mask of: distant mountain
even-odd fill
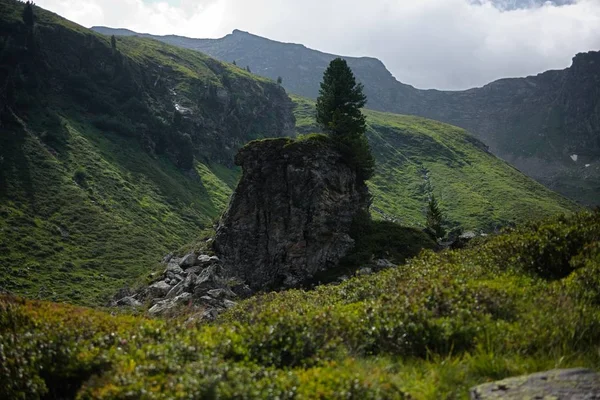
[[[491,151],[547,186],[585,204],[600,204],[600,52],[577,54],[571,67],[561,71],[550,71],[531,77],[499,80],[483,87],[462,91],[420,90],[397,81],[379,59],[344,57],[364,86],[368,101],[367,107],[375,110],[422,116],[459,126],[468,130],[489,146]],[[337,56],[309,49],[302,45],[277,42],[244,32],[237,30],[221,39],[194,39],[178,36],[157,36],[141,34],[170,44],[203,52],[223,61],[235,62],[242,67],[249,66],[252,72],[274,80],[281,75],[284,86],[288,91],[309,98],[316,98],[323,72],[329,62]],[[133,31],[94,27],[96,31],[106,34],[125,35],[138,35]]]

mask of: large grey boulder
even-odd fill
[[[471,389],[471,400],[517,400],[526,399],[585,400],[600,399],[600,374],[588,369],[579,368],[575,369],[558,369],[524,376],[520,376],[478,386]]]
[[[223,280],[219,274],[220,272],[220,265],[211,265],[200,272],[194,283],[194,293],[197,297],[201,297],[207,294],[211,290],[220,288],[224,286]]]
[[[251,143],[240,150],[235,160],[236,164],[242,166],[243,174],[227,210],[219,224],[214,243],[214,249],[224,265],[226,275],[242,278],[254,291],[291,286],[311,278],[318,272],[335,267],[355,244],[349,233],[353,219],[359,212],[368,212],[369,200],[367,187],[357,176],[354,170],[344,162],[341,154],[326,142],[317,140],[292,141],[288,139],[273,139]]]
[[[166,282],[164,281],[160,281],[153,284],[148,288],[150,296],[155,297],[163,297],[171,290],[171,286]]]

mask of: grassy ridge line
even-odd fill
[[[381,213],[409,226],[423,226],[425,222],[424,209],[428,196],[432,193],[440,200],[442,209],[451,226],[461,226],[466,229],[491,229],[495,227],[534,218],[541,218],[563,212],[577,210],[578,206],[522,174],[513,167],[489,153],[483,144],[460,128],[419,117],[407,116],[365,110],[368,127],[367,133],[377,164],[375,175],[368,184],[374,197],[373,208],[375,217],[382,217]],[[304,98],[293,96],[298,132],[306,133],[318,130],[314,120],[314,102]]]
[[[600,214],[587,212],[524,226],[504,235],[495,236],[466,249],[439,253],[427,252],[400,267],[369,276],[356,277],[339,285],[320,286],[313,291],[292,290],[255,297],[243,302],[209,326],[192,322],[180,321],[151,320],[139,317],[117,316],[78,307],[0,297],[0,391],[14,398],[37,398],[49,393],[56,398],[73,397],[103,399],[132,398],[165,399],[236,398],[327,399],[344,398],[379,399],[421,399],[466,398],[469,386],[514,375],[554,368],[582,366],[596,368],[600,365],[600,245]]]

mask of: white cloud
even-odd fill
[[[37,0],[37,4],[56,12],[85,26],[102,25],[158,34],[178,34],[193,37],[219,37],[237,28],[277,40],[302,43],[312,48],[344,55],[366,55],[380,58],[400,81],[424,88],[456,89],[479,86],[498,78],[533,74],[549,69],[566,68],[577,51],[600,50],[600,0],[581,0],[559,7],[540,1],[533,7],[501,10],[488,0],[477,0],[477,4],[470,0],[302,0],[156,0],[149,2],[138,0]],[[530,1],[494,0],[503,4],[526,4]]]

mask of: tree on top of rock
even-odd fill
[[[349,164],[355,167],[360,178],[364,180],[368,179],[372,176],[374,169],[374,162],[366,136],[366,120],[360,109],[366,104],[366,97],[363,92],[363,84],[357,83],[352,71],[344,59],[336,58],[329,65],[324,75],[316,105],[316,120],[323,130],[332,138],[344,155]]]
[[[26,26],[30,28],[33,27],[34,23],[33,2],[29,1],[27,1],[25,5],[25,7],[22,14],[22,18]]]

